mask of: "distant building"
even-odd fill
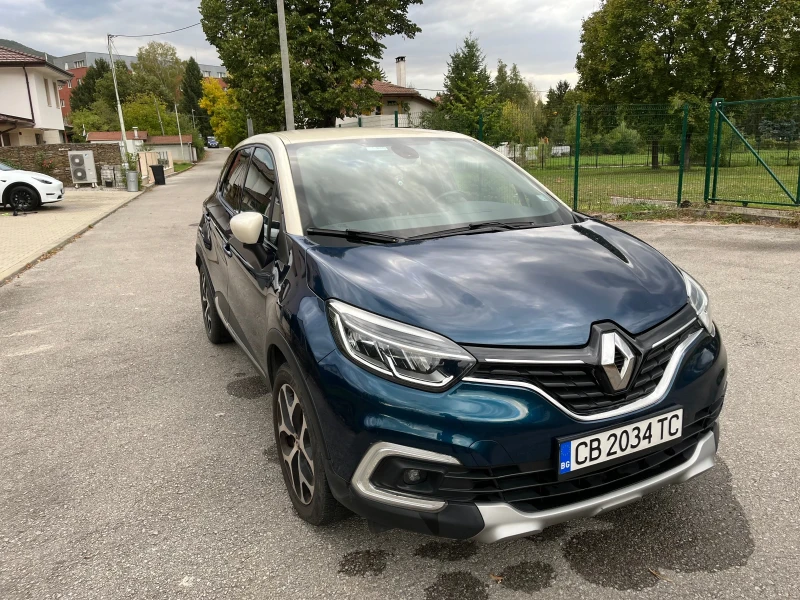
[[[406,60],[404,56],[396,57],[397,84],[381,81],[375,81],[370,87],[381,95],[380,104],[362,115],[362,126],[393,127],[395,122],[393,113],[398,112],[398,126],[408,126],[410,115],[418,115],[423,112],[433,110],[436,105],[434,101],[421,95],[418,90],[406,86]],[[336,120],[337,126],[357,126],[360,117],[347,117]]]
[[[71,112],[70,99],[73,87],[80,85],[89,67],[94,65],[99,58],[109,63],[109,57],[107,53],[87,52],[81,52],[59,57],[48,57],[51,62],[74,75],[74,79],[61,87],[59,93],[62,115],[65,116]],[[227,74],[225,67],[218,65],[199,64],[200,69],[204,77],[218,79],[224,90],[227,86],[223,79]],[[115,60],[123,60],[131,71],[137,59],[136,56],[124,55],[115,55]]]
[[[23,146],[65,142],[64,124],[59,103],[59,85],[67,84],[73,78],[72,74],[46,61],[43,57],[0,46],[0,146]]]

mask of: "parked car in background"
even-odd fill
[[[219,148],[219,143],[215,137],[210,135],[207,139],[207,147],[210,148]]]
[[[60,181],[50,176],[35,172],[20,170],[4,163],[0,162],[0,204],[15,206],[18,210],[29,211],[38,208],[41,204],[57,202],[64,198],[64,186]]]
[[[482,143],[455,133],[402,129],[320,129],[251,136],[234,149],[204,206],[195,244],[203,322],[210,342],[236,341],[270,386],[274,444],[289,497],[299,517],[318,526],[334,520],[343,506],[367,518],[374,531],[398,527],[433,535],[490,542],[534,534],[565,520],[595,515],[628,503],[669,484],[685,481],[713,467],[719,438],[718,419],[727,389],[727,356],[710,314],[708,295],[696,281],[653,248],[625,232],[572,210],[522,168]]]

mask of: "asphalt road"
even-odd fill
[[[365,521],[355,516],[326,529],[311,528],[294,516],[272,453],[267,393],[244,355],[233,345],[214,347],[206,341],[201,322],[193,246],[202,197],[210,191],[225,153],[218,151],[196,168],[141,196],[55,255],[0,289],[0,598],[357,598],[361,599],[660,598],[800,598],[800,407],[800,312],[800,231],[744,226],[633,224],[628,227],[696,276],[710,291],[714,313],[730,354],[730,381],[718,467],[704,476],[607,515],[550,529],[538,537],[486,546],[444,542],[405,532],[368,533]]]

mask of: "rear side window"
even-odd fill
[[[250,147],[239,150],[232,161],[230,167],[221,187],[222,197],[227,204],[237,212],[239,209],[239,200],[244,182],[251,151]]]
[[[275,173],[274,162],[269,151],[260,147],[255,149],[245,183],[241,200],[241,211],[253,211],[267,216],[275,183]]]

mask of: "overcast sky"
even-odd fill
[[[407,82],[418,88],[441,89],[448,56],[471,30],[479,39],[490,67],[494,71],[498,58],[518,64],[523,74],[540,90],[545,91],[560,79],[566,79],[574,84],[577,80],[574,65],[579,43],[581,21],[599,6],[599,0],[428,0],[421,6],[413,6],[409,15],[423,30],[412,40],[395,37],[383,40],[387,47],[382,65],[389,81],[395,82],[395,56],[407,56]],[[41,51],[61,55],[84,51],[105,51],[106,33],[141,34],[159,32],[190,25],[199,21],[198,0],[0,0],[0,38],[12,39]],[[135,54],[136,49],[151,39],[168,41],[176,46],[182,59],[194,55],[200,63],[219,64],[216,52],[205,39],[201,27],[159,38],[116,39],[115,44],[120,54]],[[435,93],[421,90],[426,96]]]

